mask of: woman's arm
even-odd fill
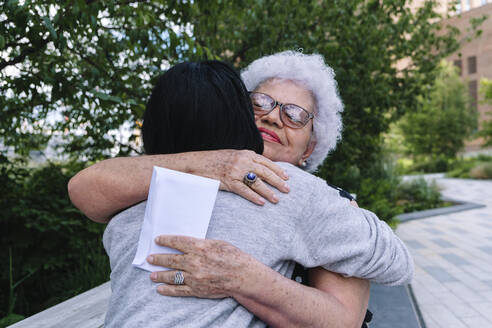
[[[153,165],[220,180],[220,189],[233,192],[259,205],[263,205],[266,199],[275,204],[278,200],[274,193],[263,181],[284,192],[290,191],[284,180],[288,178],[283,170],[271,161],[251,151],[239,150],[217,150],[174,154],[119,158],[108,159],[95,164],[79,172],[69,181],[68,190],[71,202],[93,221],[105,223],[116,213],[147,198]],[[242,177],[249,171],[255,172],[260,179],[254,185],[253,189],[247,187],[242,181]]]
[[[327,293],[338,299],[345,311],[344,311],[343,315],[347,316],[350,326],[361,327],[365,317],[366,317],[366,311],[368,307],[370,291],[370,284],[367,280],[356,278],[346,278],[338,274],[330,272],[318,266],[317,268],[309,269],[308,273],[309,277],[309,284],[314,287]]]
[[[151,276],[152,281],[167,283],[158,287],[158,293],[169,296],[193,296],[207,298],[232,297],[265,322],[274,327],[360,327],[366,311],[369,293],[369,282],[353,278],[347,279],[320,268],[310,270],[310,281],[315,288],[302,285],[283,276],[227,242],[215,240],[206,240],[182,236],[161,236],[156,242],[161,245],[170,247],[183,251],[185,255],[165,254],[154,254],[149,261],[153,264],[181,270],[184,275],[184,285],[173,285],[175,271],[153,272]]]
[[[365,316],[369,298],[369,282],[356,278],[344,278],[339,275],[320,268],[309,269],[310,283],[311,287],[305,286],[288,279],[275,272],[271,272],[271,279],[265,279],[262,284],[256,284],[256,289],[246,294],[237,294],[233,297],[250,311],[273,327],[328,327],[361,328]]]
[[[399,285],[408,284],[412,278],[414,267],[412,258],[408,249],[389,226],[372,212],[351,205],[321,179],[308,184],[305,178],[300,184],[296,184],[296,192],[304,192],[308,200],[303,202],[308,204],[304,210],[305,216],[302,221],[297,221],[296,230],[292,243],[296,252],[292,260],[307,268],[321,266],[326,270],[339,273],[346,277],[356,277],[368,280],[372,282],[388,285]]]

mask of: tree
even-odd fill
[[[419,95],[424,95],[434,80],[439,61],[460,47],[459,31],[438,21],[442,18],[435,11],[436,1],[426,1],[421,8],[414,12],[409,9],[409,1],[365,1],[359,0],[337,1],[301,1],[296,0],[267,2],[258,0],[245,3],[238,1],[223,2],[212,5],[208,2],[197,2],[196,10],[202,13],[193,20],[194,36],[199,44],[208,46],[212,51],[242,67],[260,56],[287,49],[301,48],[307,53],[317,52],[324,55],[328,64],[334,68],[341,95],[345,104],[343,140],[317,173],[321,176],[352,191],[360,190],[362,181],[369,176],[385,176],[380,173],[381,134],[387,131],[390,123],[398,120],[404,113],[415,110],[418,106]],[[408,64],[400,66],[406,59]]]
[[[26,154],[28,150],[42,147],[54,133],[61,134],[68,144],[64,150],[78,157],[83,154],[96,159],[117,145],[121,154],[129,153],[130,137],[119,140],[109,132],[126,124],[131,129],[138,126],[152,82],[167,66],[181,60],[201,58],[220,58],[233,61],[240,69],[259,56],[287,49],[303,48],[305,52],[320,52],[335,70],[346,109],[344,116],[345,128],[344,141],[328,162],[329,169],[321,170],[321,174],[331,178],[343,175],[349,162],[355,170],[364,172],[378,148],[380,134],[388,129],[388,124],[415,107],[417,96],[423,93],[423,86],[433,80],[433,72],[439,60],[458,48],[457,29],[450,29],[445,33],[435,33],[444,28],[438,23],[433,1],[428,1],[416,13],[409,10],[407,1],[393,0],[302,1],[297,0],[273,1],[162,1],[108,1],[80,0],[60,4],[53,0],[39,2],[10,0],[1,2],[4,14],[0,15],[0,66],[1,82],[0,105],[3,109],[0,119],[1,143],[14,147],[18,153]],[[405,58],[412,58],[412,62],[398,71],[395,63]]]
[[[206,49],[195,44],[185,27],[192,5],[187,1],[124,1],[114,0],[36,1],[0,0],[0,33],[0,145],[13,147],[18,154],[25,155],[32,149],[42,149],[54,134],[67,141],[64,151],[77,157],[84,154],[91,158],[98,158],[116,146],[122,154],[128,153],[131,146],[129,136],[120,141],[112,132],[127,123],[131,129],[136,126],[136,120],[142,116],[153,79],[169,65],[183,58],[190,58]]]
[[[420,96],[418,111],[408,112],[402,120],[400,125],[409,153],[416,157],[423,156],[434,158],[441,156],[445,158],[454,158],[458,152],[463,148],[465,139],[470,136],[477,126],[477,111],[471,104],[466,85],[460,78],[455,67],[446,61],[442,61],[439,67],[439,73],[428,95]]]
[[[9,159],[0,154],[0,182],[3,187],[0,199],[0,228],[4,233],[0,241],[0,257],[5,260],[0,263],[0,283],[2,290],[0,297],[0,327],[6,326],[35,313],[107,281],[110,271],[108,259],[102,246],[102,236],[105,226],[90,221],[79,211],[72,206],[67,194],[67,183],[71,176],[84,167],[80,164],[51,164],[36,168],[30,168],[18,163],[19,159]]]
[[[492,146],[492,114],[490,111],[487,115],[491,118],[488,120],[483,122],[478,135],[485,138],[485,142],[483,147]],[[492,81],[487,79],[482,79],[481,82],[480,92],[482,95],[485,103],[492,105]]]

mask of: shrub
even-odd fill
[[[362,179],[361,184],[357,187],[349,190],[356,192],[358,205],[372,211],[381,219],[385,221],[391,225],[394,217],[400,214],[446,206],[447,204],[441,200],[440,191],[435,183],[429,183],[423,178],[402,182],[398,174],[401,169],[388,154],[380,153],[377,160],[374,164],[371,172],[366,172],[371,178]],[[355,170],[347,169],[347,177],[344,176],[340,177],[349,180],[359,173]],[[344,188],[348,188],[344,185],[340,186]]]
[[[483,121],[481,125],[480,132],[479,130],[478,135],[484,138],[485,142],[483,146],[484,147],[492,146],[492,112],[487,112],[488,120]],[[485,103],[492,104],[492,80],[485,79],[481,79],[480,92],[482,96]]]
[[[358,200],[359,206],[366,208],[377,214],[380,219],[386,221],[388,224],[396,215],[403,213],[403,209],[399,206],[395,206],[396,202],[396,191],[398,187],[398,184],[395,185],[394,181],[390,180],[376,180],[369,178],[363,180],[358,196]]]
[[[436,156],[423,158],[422,157],[420,161],[416,161],[410,168],[408,168],[409,172],[417,173],[430,173],[445,172],[449,170],[451,160],[442,155],[440,156]]]
[[[484,162],[492,162],[492,156],[481,154],[480,154],[476,157],[474,157],[477,161]]]
[[[109,279],[109,268],[108,261],[102,246],[101,237],[104,226],[90,221],[71,205],[67,192],[67,183],[72,174],[81,169],[82,165],[77,163],[49,164],[38,168],[30,169],[22,162],[9,160],[0,156],[1,185],[5,188],[0,203],[0,230],[9,232],[0,240],[0,251],[3,259],[9,259],[11,253],[11,261],[2,261],[0,269],[0,282],[4,291],[11,290],[12,294],[2,293],[0,300],[0,317],[6,316],[13,317],[14,312],[26,316],[33,314],[93,287]],[[14,289],[13,284],[25,279]],[[11,268],[12,279],[8,276]]]
[[[399,124],[404,137],[408,152],[414,156],[425,156],[432,159],[437,155],[437,170],[446,169],[444,159],[453,158],[464,146],[464,140],[473,133],[477,125],[477,111],[471,105],[466,85],[461,79],[456,68],[446,61],[442,61],[438,69],[438,75],[427,95],[421,96],[418,110],[406,113]]]
[[[475,179],[492,179],[492,163],[483,163],[478,165],[471,169],[469,173],[469,177]]]
[[[492,163],[492,156],[482,155],[478,155],[480,156],[469,158],[463,159],[463,158],[453,161],[450,166],[450,170],[447,174],[448,177],[461,178],[471,178],[471,172],[475,167],[484,165]],[[479,172],[484,170],[482,169],[477,171],[477,173],[481,173]]]
[[[440,207],[444,204],[442,204],[440,192],[435,182],[429,184],[424,178],[418,178],[418,179],[402,182],[397,189],[397,205],[402,207],[403,212],[406,213]]]
[[[373,211],[381,219],[390,223],[393,217],[401,213],[401,210],[394,206],[396,200],[395,196],[395,192],[400,181],[393,159],[385,152],[381,151],[372,155],[371,167],[363,172],[360,171],[357,165],[349,165],[343,166],[341,162],[331,166],[325,165],[316,173],[321,177],[331,183],[333,183],[346,190],[357,195],[357,201],[360,207]],[[329,176],[334,176],[332,180]]]

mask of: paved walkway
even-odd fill
[[[443,195],[453,199],[462,200],[487,205],[483,208],[416,220],[400,224],[396,232],[406,243],[415,259],[415,276],[411,284],[427,328],[459,328],[464,327],[483,328],[492,327],[492,180],[485,181],[441,178],[438,176],[436,180],[442,191]]]

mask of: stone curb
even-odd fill
[[[394,286],[387,286],[376,284],[371,284],[369,308],[373,313],[373,318],[368,326],[372,328],[426,328],[418,305],[415,301],[412,290],[410,285]]]
[[[407,289],[410,299],[411,297],[411,302],[413,306],[413,310],[414,310],[417,317],[420,328],[427,328],[426,324],[419,306],[414,292],[411,284],[409,284],[407,285]]]
[[[418,219],[421,219],[434,216],[443,215],[463,211],[485,207],[486,205],[468,202],[448,198],[444,198],[441,200],[459,204],[451,206],[432,209],[408,213],[401,214],[394,217],[401,222],[405,222]]]

